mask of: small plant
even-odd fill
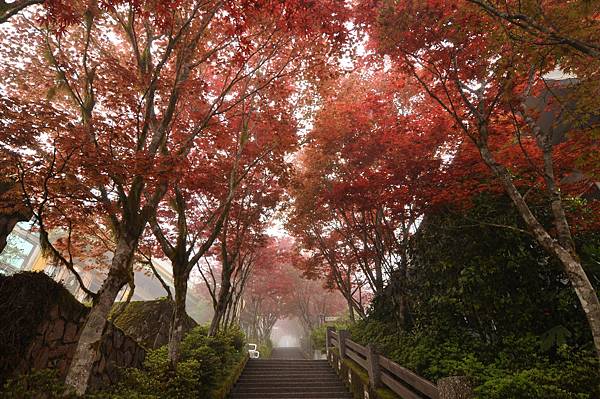
[[[29,374],[18,377],[7,381],[0,396],[5,399],[21,399],[25,398],[38,399],[52,399],[56,398],[75,399],[78,397],[74,394],[70,393],[68,387],[61,381],[57,370],[47,369],[36,370]]]

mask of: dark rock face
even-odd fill
[[[42,273],[21,273],[8,277],[0,277],[0,386],[11,376],[27,373],[34,369],[52,368],[58,369],[60,376],[65,377],[76,347],[76,343],[89,309],[80,303],[61,285]],[[145,350],[137,342],[111,323],[108,323],[99,348],[90,382],[91,390],[116,383],[118,378],[117,369],[121,367],[141,367],[145,357]]]

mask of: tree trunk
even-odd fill
[[[224,303],[219,300],[215,309],[214,313],[209,329],[208,335],[211,336],[215,336],[218,331],[220,327],[221,320],[222,320],[226,309],[225,308]]]
[[[258,300],[253,299],[253,305],[251,330],[251,334],[250,335],[252,340],[258,340],[258,306],[259,308]]]
[[[81,333],[65,382],[75,389],[76,394],[82,395],[86,392],[89,380],[109,314],[120,290],[129,280],[129,275],[137,240],[128,240],[121,238],[118,242],[109,273],[98,293],[96,300],[89,312]]]
[[[230,299],[228,302],[228,306],[226,306],[225,316],[223,320],[222,321],[222,326],[225,330],[229,328],[230,324],[230,319],[232,319],[232,313],[234,306],[234,302]]]
[[[351,294],[350,295],[346,297],[348,305],[349,317],[351,323],[355,323],[356,319],[355,320],[354,305],[353,300]]]
[[[183,338],[184,323],[186,316],[186,303],[188,283],[188,277],[179,273],[175,273],[174,276],[175,294],[175,298],[173,307],[173,311],[169,333],[168,352],[169,363],[175,368],[179,359],[181,342]],[[173,269],[178,270],[175,266]]]
[[[588,322],[592,335],[598,359],[600,359],[600,302],[597,295],[578,258],[571,253],[568,248],[563,248],[546,230],[538,221],[517,189],[508,171],[495,160],[487,145],[479,143],[478,147],[483,160],[500,179],[507,193],[515,205],[519,213],[539,244],[550,254],[554,256],[559,260],[575,291]]]
[[[229,299],[231,287],[230,276],[231,273],[225,270],[224,269],[222,276],[222,283],[220,288],[216,307],[215,307],[213,316],[209,330],[209,336],[214,336],[219,329],[220,324],[227,309],[227,306]]]
[[[375,263],[375,278],[376,276],[375,286],[376,290],[375,294],[377,294],[383,292],[384,288],[383,272],[382,268],[382,264],[381,260],[376,260]]]

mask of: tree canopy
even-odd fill
[[[266,342],[277,319],[296,316],[308,334],[322,322],[322,315],[347,313],[348,321],[365,323],[391,308],[393,324],[405,334],[427,327],[441,334],[453,329],[490,349],[522,330],[541,337],[549,331],[569,331],[570,343],[587,356],[593,347],[600,358],[600,307],[597,270],[600,223],[600,149],[598,101],[600,61],[600,5],[594,1],[389,0],[167,0],[0,1],[0,252],[16,223],[29,220],[38,233],[45,256],[70,271],[93,301],[65,381],[82,395],[86,390],[96,351],[114,301],[126,285],[134,295],[134,269],[147,268],[160,280],[174,306],[168,345],[169,367],[178,368],[189,281],[199,282],[214,314],[206,334],[213,337],[241,322],[249,336]],[[81,275],[92,268],[105,278],[100,290],[90,291]],[[174,286],[170,288],[153,265],[156,258],[168,263]]]

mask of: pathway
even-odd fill
[[[305,360],[299,348],[274,348],[271,359],[250,359],[233,390],[230,399],[272,398],[285,399],[300,398],[323,399],[351,399],[352,397],[329,364],[324,360]]]

